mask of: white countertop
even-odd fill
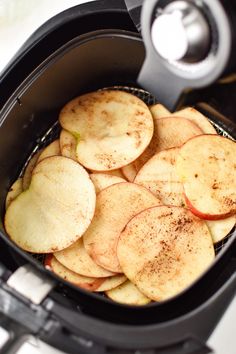
[[[80,0],[0,0],[0,73],[13,56],[29,36],[33,32],[42,24],[47,20],[56,14],[70,7],[86,2],[92,1],[94,0],[88,0],[86,1]],[[236,354],[235,324],[236,320],[236,297],[229,307],[223,318],[211,337],[208,343],[210,347],[214,349],[216,354]],[[37,340],[31,340],[23,345],[17,354],[40,354],[55,354],[59,352]]]

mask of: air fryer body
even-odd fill
[[[145,49],[141,38],[128,14],[123,1],[117,0],[105,0],[79,6],[68,10],[51,20],[30,39],[3,74],[0,83],[1,98],[0,135],[0,196],[1,220],[0,258],[7,271],[2,279],[22,265],[29,263],[45,277],[52,279],[55,285],[46,299],[39,305],[48,315],[51,325],[48,324],[48,331],[39,328],[37,335],[50,343],[72,353],[78,350],[76,338],[84,338],[100,345],[93,347],[94,352],[102,353],[101,348],[107,347],[125,349],[177,347],[175,352],[188,353],[203,346],[200,341],[205,342],[214,328],[235,292],[236,278],[235,239],[231,237],[215,264],[191,287],[175,298],[160,304],[153,304],[139,308],[116,304],[101,296],[90,294],[63,281],[44,268],[42,264],[28,254],[17,248],[5,235],[3,223],[5,208],[5,197],[10,186],[19,175],[25,163],[39,141],[57,120],[61,107],[72,98],[89,91],[116,85],[137,87],[136,80],[145,57]],[[185,96],[182,105],[191,104],[208,113],[212,119],[236,138],[236,130],[233,122],[236,118],[234,104],[236,93],[236,84],[234,83],[216,84],[204,90],[191,92]],[[27,301],[27,307],[32,308],[31,304]],[[66,340],[65,332],[70,334]],[[36,317],[41,315],[39,310]]]

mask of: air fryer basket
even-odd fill
[[[3,224],[5,196],[10,186],[22,171],[28,159],[37,149],[46,144],[59,133],[57,121],[60,108],[74,97],[93,90],[114,87],[127,90],[137,95],[147,103],[153,103],[157,100],[138,87],[135,81],[145,55],[143,44],[138,34],[134,31],[132,23],[128,27],[125,14],[124,29],[119,28],[118,21],[114,21],[114,27],[107,24],[104,29],[98,28],[85,33],[75,34],[65,40],[44,57],[27,74],[27,64],[19,73],[22,80],[16,86],[3,108],[0,117],[0,181],[1,237],[0,246],[5,248],[2,260],[12,272],[20,265],[30,263],[43,274],[55,280],[56,286],[50,294],[50,299],[44,300],[44,306],[62,321],[66,322],[74,334],[78,328],[100,341],[102,340],[129,348],[135,345],[138,348],[146,348],[158,345],[162,347],[168,343],[182,342],[189,332],[194,333],[204,340],[208,337],[234,292],[235,286],[235,232],[217,247],[218,254],[215,262],[209,270],[188,289],[178,296],[161,304],[155,303],[139,308],[117,304],[99,295],[89,293],[72,285],[55,276],[42,265],[40,256],[30,255],[16,247],[5,235]],[[199,103],[211,93],[209,89],[206,96],[198,92],[192,92],[181,105],[194,104],[202,111],[207,110],[208,114],[220,133],[236,139],[236,127],[231,121],[218,115]],[[49,44],[55,45],[48,36]],[[11,80],[13,71],[8,74]],[[33,46],[30,53],[35,53]],[[97,318],[94,323],[91,318]],[[101,6],[105,7],[105,2]]]

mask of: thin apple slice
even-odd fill
[[[129,182],[133,182],[137,174],[137,170],[136,169],[134,161],[133,163],[131,163],[123,167],[122,166],[122,171],[125,177]]]
[[[59,141],[61,153],[62,156],[70,158],[76,161],[77,161],[76,155],[76,151],[77,139],[69,132],[63,129],[62,130],[60,134],[60,138]]]
[[[23,189],[22,182],[22,178],[18,178],[12,185],[9,190],[6,198],[5,207],[7,209],[11,202],[15,199],[22,193]]]
[[[204,221],[197,218],[188,210],[184,208],[178,207],[159,206],[147,209],[138,214],[132,219],[128,223],[120,236],[117,248],[117,253],[121,267],[128,279],[134,283],[144,295],[153,300],[160,301],[170,298],[178,294],[191,284],[209,267],[215,256],[211,235]]]
[[[131,282],[130,281],[126,281],[126,282],[119,286],[113,289],[106,292],[106,295],[111,299],[116,302],[128,305],[133,305],[138,306],[145,305],[151,302],[151,300],[141,293],[137,287]]]
[[[79,287],[87,290],[92,292],[99,288],[101,284],[106,280],[102,278],[98,278],[86,277],[73,272],[65,267],[59,262],[57,260],[53,255],[47,255],[45,262],[45,267],[48,269],[52,271],[57,275],[67,281]]]
[[[143,186],[150,190],[163,204],[167,205],[180,206],[184,206],[185,204],[183,185],[180,181],[175,169],[175,162],[179,152],[179,148],[171,148],[160,152],[153,156],[141,169],[135,178],[134,182]]]
[[[202,134],[202,130],[195,124],[189,120],[184,118],[174,117],[167,118],[163,118],[154,120],[154,134],[150,144],[141,156],[134,162],[138,172],[144,164],[154,155],[159,152],[173,147],[179,147],[188,140],[193,137]]]
[[[230,232],[234,227],[236,223],[236,216],[232,216],[225,219],[219,220],[206,221],[206,223],[209,229],[213,239],[214,244],[215,243],[217,243],[223,240]]]
[[[103,268],[96,264],[88,254],[84,247],[83,240],[81,237],[79,240],[74,243],[69,247],[61,251],[54,253],[55,258],[64,266],[72,271],[81,275],[98,278],[103,277],[109,277],[115,274]]]
[[[127,279],[125,275],[121,274],[113,276],[112,276],[105,279],[103,283],[94,291],[97,292],[103,292],[108,291],[115,288],[120,285],[124,283]]]
[[[20,194],[9,206],[5,215],[5,228],[10,238],[20,247],[27,251],[34,253],[50,253],[58,251],[68,247],[82,236],[90,224],[94,214],[96,199],[95,189],[93,184],[84,168],[74,161],[65,157],[55,156],[43,160],[38,164],[33,171],[31,183],[29,189]]]
[[[145,103],[135,96],[125,92],[121,91],[104,90],[91,93],[78,97],[68,103],[62,110],[59,117],[60,122],[63,128],[79,137],[77,143],[76,153],[77,159],[83,166],[94,171],[105,171],[118,169],[133,161],[143,152],[150,142],[153,134],[153,121],[151,113]]]
[[[24,172],[22,181],[23,191],[27,190],[29,187],[31,182],[32,172],[37,163],[39,157],[41,153],[41,149],[40,151],[36,152],[33,156],[29,161],[26,167]]]
[[[118,183],[125,182],[127,181],[123,178],[118,177],[113,175],[102,173],[94,173],[90,175],[90,177],[95,187],[96,194],[97,194],[104,189],[112,185]]]
[[[172,116],[172,114],[167,108],[160,104],[156,104],[149,107],[149,108],[151,112],[154,119],[154,120],[157,119],[168,117]]]
[[[57,139],[51,143],[46,147],[43,150],[40,154],[38,158],[37,163],[38,163],[44,159],[49,157],[56,156],[60,156],[61,154],[59,142],[59,139]]]
[[[185,118],[188,119],[194,123],[201,129],[203,133],[208,134],[217,134],[217,133],[214,127],[207,118],[207,117],[192,107],[188,107],[184,109],[183,109],[172,114],[172,116],[177,117]]]
[[[204,219],[211,220],[223,219],[236,213],[236,143],[233,141],[224,137],[216,135],[202,135],[189,140],[180,149],[176,162],[176,170],[181,181],[184,185],[184,189],[187,205],[192,212],[199,217]]]
[[[119,236],[129,219],[142,210],[151,206],[159,205],[160,201],[144,187],[131,183],[126,182],[113,185],[101,191],[97,196],[96,211],[91,224],[87,231],[83,236],[85,248],[96,263],[108,270],[119,273],[122,272],[119,263],[116,252],[117,244]]]
[[[115,169],[117,170],[104,171],[103,173],[118,177],[124,179],[125,176],[124,175],[122,171],[122,169]],[[95,170],[94,173],[97,173]]]

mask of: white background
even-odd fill
[[[16,52],[29,36],[35,30],[48,19],[69,7],[93,0],[82,1],[76,0],[0,0],[0,72]],[[236,313],[236,298],[230,306],[227,312],[211,337],[208,344],[215,349],[216,354],[236,354],[236,337],[235,333]],[[18,353],[19,354],[55,354],[59,351],[55,351],[47,346],[32,339],[31,341],[22,346]]]

